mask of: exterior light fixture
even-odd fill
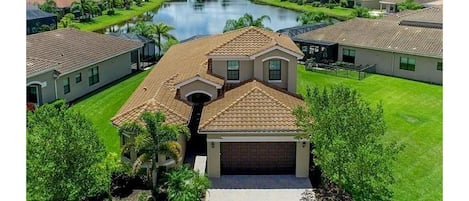
[[[302,147],[305,148],[306,144],[306,142],[304,140],[302,143]]]

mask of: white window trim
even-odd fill
[[[274,46],[251,56],[249,57],[252,59],[258,58],[257,57],[265,54],[266,53],[270,52],[274,50],[279,50],[286,53],[291,55],[299,59],[303,58],[303,55],[297,53],[285,48],[278,45],[276,45]]]
[[[268,83],[282,83],[282,80],[268,80]]]
[[[290,60],[286,58],[279,56],[273,56],[269,57],[262,59],[262,62],[264,62],[268,60],[274,59],[278,59],[283,60],[289,62],[290,62]]]
[[[208,92],[201,90],[194,90],[196,91],[192,91],[188,93],[185,95],[185,96],[187,100],[187,97],[193,94],[198,93],[202,93],[207,95],[210,96],[211,99],[213,99],[213,95]]]
[[[226,83],[240,83],[240,80],[226,80]]]
[[[36,81],[32,81],[32,82],[27,83],[27,86],[35,84],[42,86],[40,87],[43,88],[47,86],[47,81],[43,82]]]

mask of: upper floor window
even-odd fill
[[[281,61],[279,60],[270,60],[269,63],[269,80],[281,80]]]
[[[75,80],[77,84],[78,83],[82,81],[82,79],[81,72],[79,73],[75,76]]]
[[[437,62],[437,70],[442,71],[443,66],[442,62]]]
[[[355,63],[355,50],[348,49],[344,48],[343,51],[343,59],[341,59],[345,62],[351,63]]]
[[[410,58],[406,57],[400,57],[400,69],[411,71],[415,71],[415,59]]]
[[[99,67],[95,67],[88,69],[89,80],[89,84],[90,86],[95,84],[99,82]]]
[[[66,94],[70,92],[70,81],[68,76],[67,78],[63,79],[64,94]]]
[[[239,61],[228,61],[227,64],[227,80],[239,80]]]

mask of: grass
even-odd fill
[[[393,140],[405,145],[405,149],[400,154],[394,170],[394,174],[397,180],[395,186],[393,186],[394,200],[427,200],[431,201],[438,200],[442,200],[442,97],[443,87],[409,80],[379,75],[373,75],[361,81],[333,76],[304,70],[304,66],[299,65],[298,72],[298,92],[304,94],[308,86],[317,86],[321,88],[339,84],[343,84],[359,91],[366,101],[374,105],[381,101],[383,105],[385,120],[387,124],[387,134],[386,139]]]
[[[280,7],[293,10],[300,12],[323,12],[327,15],[336,18],[340,20],[347,20],[353,18],[355,17],[352,15],[353,9],[348,8],[336,7],[334,9],[330,9],[325,7],[314,7],[310,5],[298,5],[297,3],[293,3],[288,1],[274,0],[251,0],[253,3],[270,5],[273,6]]]
[[[115,9],[115,15],[107,15],[105,14],[107,10],[103,11],[103,16],[94,17],[91,22],[84,22],[76,23],[77,27],[81,30],[90,31],[94,31],[102,29],[114,24],[120,23],[133,18],[134,17],[142,14],[148,11],[156,8],[162,5],[165,0],[151,0],[148,2],[143,2],[143,6],[139,7],[135,5],[131,6],[131,9],[128,10],[124,9]]]
[[[79,111],[92,121],[97,131],[97,134],[104,143],[108,152],[120,153],[120,141],[117,129],[111,124],[110,120],[117,112],[147,75],[151,71],[150,70],[134,74],[106,87],[103,89],[98,91],[83,98],[70,107]]]

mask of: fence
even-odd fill
[[[356,65],[348,63],[342,62],[337,62],[335,63],[330,64],[316,63],[308,63],[304,66],[306,70],[335,76],[348,78],[361,80],[366,78],[375,73],[375,66],[377,65],[365,65],[367,66],[360,65]]]

